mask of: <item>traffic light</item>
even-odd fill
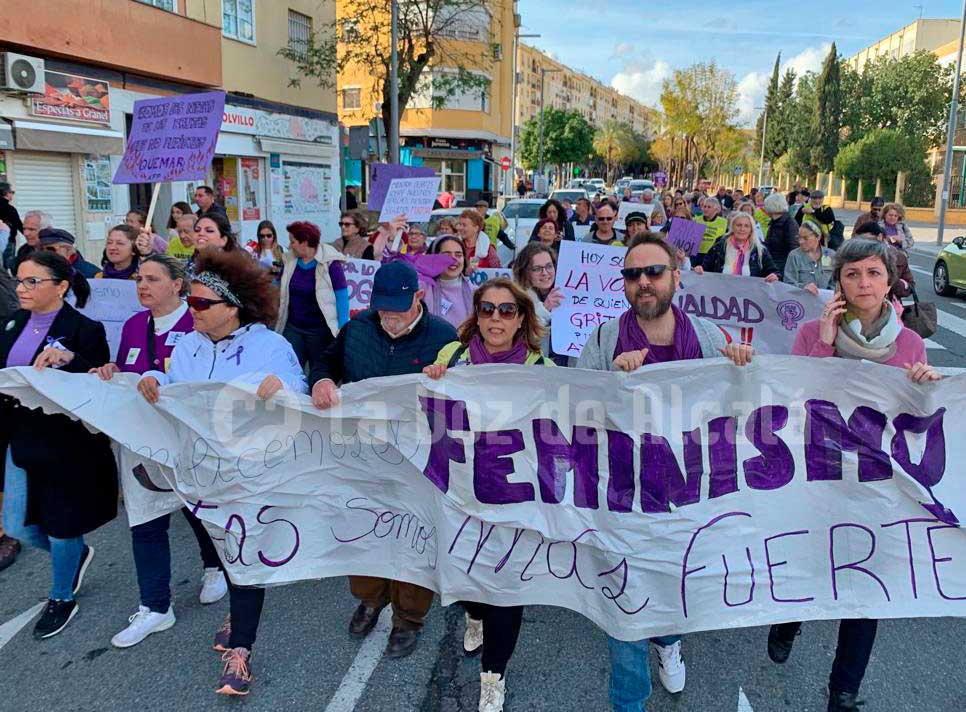
[[[574,177],[576,177],[580,175],[582,170],[578,167],[576,165],[573,169],[573,173]]]

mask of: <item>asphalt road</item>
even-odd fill
[[[15,565],[0,574],[0,712],[58,712],[226,710],[317,710],[327,712],[471,712],[477,708],[480,659],[462,657],[463,612],[456,606],[431,609],[417,652],[398,662],[381,656],[388,630],[385,620],[363,644],[349,639],[345,629],[355,604],[343,578],[306,582],[270,590],[254,656],[255,687],[247,699],[226,699],[212,693],[222,666],[209,641],[227,611],[227,600],[204,607],[196,599],[201,570],[193,539],[181,516],[172,517],[173,587],[177,626],[128,650],[115,650],[109,641],[137,608],[137,593],[127,525],[123,515],[88,538],[97,551],[78,601],[82,611],[61,635],[39,643],[29,635],[33,622],[27,614],[44,596],[49,584],[48,555],[27,549]],[[825,709],[825,685],[834,652],[836,631],[834,622],[807,623],[787,665],[777,667],[766,658],[766,628],[735,629],[688,635],[683,641],[689,679],[684,693],[672,696],[661,689],[652,659],[652,676],[656,689],[647,709],[683,712],[820,712]],[[508,673],[507,712],[607,712],[607,650],[603,633],[581,616],[562,609],[532,606],[525,614],[522,634]],[[963,660],[966,656],[966,619],[920,619],[883,621],[863,688],[864,710],[966,711]],[[941,330],[928,342],[930,362],[940,366],[966,367],[966,297],[947,299],[934,295],[929,278],[934,257],[927,253],[913,253],[912,264],[922,297],[939,304]]]

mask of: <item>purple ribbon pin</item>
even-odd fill
[[[240,367],[240,362],[241,356],[243,352],[243,345],[239,345],[235,353],[226,355],[226,360],[230,360],[234,358],[236,361],[236,365]]]

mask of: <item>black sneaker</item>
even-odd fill
[[[93,547],[85,545],[77,572],[74,579],[72,593],[76,596],[81,588],[86,571],[93,559],[94,551]]]
[[[830,688],[829,693],[829,700],[827,710],[829,712],[854,712],[865,702],[858,700],[857,693],[851,693],[834,690]]]
[[[53,637],[62,631],[79,610],[76,601],[61,601],[49,599],[45,609],[35,626],[33,633],[35,638],[42,639]]]
[[[795,637],[801,633],[801,629],[797,628],[789,636],[786,624],[777,624],[771,626],[769,631],[767,649],[769,657],[773,662],[780,664],[785,663],[789,657],[794,643]]]

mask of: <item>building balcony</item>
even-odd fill
[[[134,0],[44,0],[30,4],[29,11],[0,13],[0,45],[30,55],[53,56],[79,62],[100,65],[127,72],[203,86],[221,86],[221,28]],[[186,3],[178,1],[177,5],[182,11]],[[216,14],[214,21],[221,21]]]

